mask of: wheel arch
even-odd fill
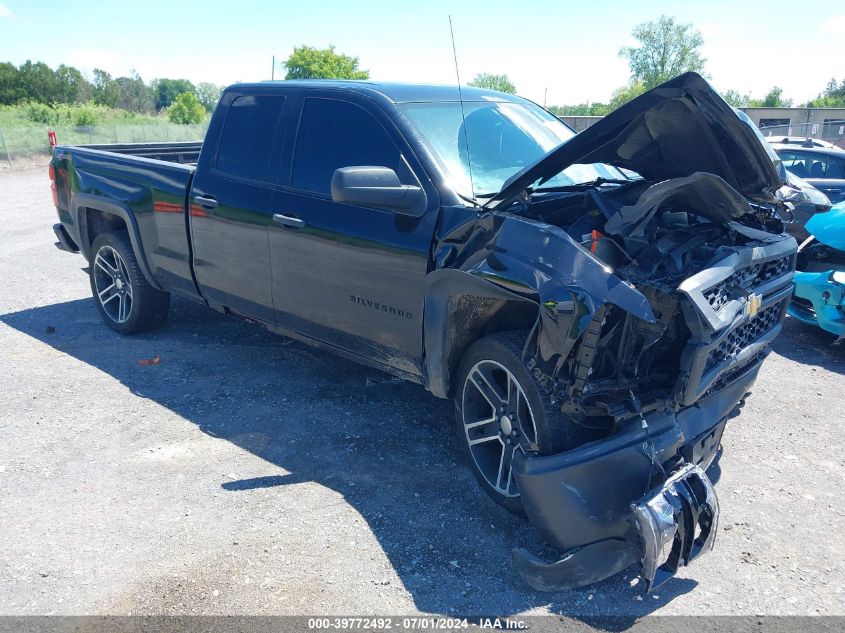
[[[146,259],[135,215],[128,206],[99,196],[87,194],[78,194],[73,197],[72,209],[79,233],[79,248],[86,259],[90,261],[92,255],[91,248],[94,241],[98,235],[104,232],[116,230],[126,230],[139,267],[146,281],[155,289],[163,290],[155,279]]]
[[[424,371],[427,387],[432,394],[441,398],[448,398],[451,394],[453,379],[465,351],[475,341],[487,335],[510,330],[529,330],[537,322],[538,306],[536,301],[524,297],[471,273],[453,269],[440,269],[429,274],[428,279],[423,322],[425,362]]]

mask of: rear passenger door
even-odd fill
[[[251,88],[249,93],[227,92],[221,105],[225,110],[225,117],[219,130],[210,130],[206,143],[216,143],[216,152],[201,157],[189,200],[190,227],[192,240],[194,269],[203,296],[213,303],[228,307],[237,312],[269,322],[274,320],[272,297],[268,229],[272,222],[271,202],[278,169],[285,117],[285,96],[274,93],[254,94]]]
[[[299,100],[298,126],[285,153],[285,174],[290,181],[273,196],[272,208],[277,221],[270,230],[270,245],[273,274],[273,296],[279,324],[357,355],[418,376],[420,372],[423,305],[429,254],[439,203],[436,191],[396,127],[382,110],[360,95],[309,90]],[[385,166],[395,170],[402,184],[423,186],[429,202],[426,211],[417,216],[332,201],[329,185],[335,170],[343,166]]]

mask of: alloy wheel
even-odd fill
[[[131,280],[126,263],[117,250],[110,246],[104,245],[97,252],[94,262],[94,281],[97,298],[106,314],[115,322],[121,324],[128,320],[132,310],[133,294]]]
[[[463,387],[462,400],[462,419],[465,436],[475,465],[486,481],[497,493],[507,497],[519,497],[512,470],[513,459],[517,452],[534,452],[538,451],[536,426],[530,405],[522,388],[511,372],[502,365],[492,360],[483,360],[475,364],[468,373]]]

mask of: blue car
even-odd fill
[[[809,324],[816,325],[837,337],[837,344],[845,339],[845,200],[835,205],[827,212],[816,214],[807,221],[806,228],[812,236],[799,246],[797,269],[794,279],[794,294],[788,310],[791,316]]]

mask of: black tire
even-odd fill
[[[468,464],[485,492],[497,503],[513,513],[525,515],[521,500],[509,470],[506,485],[502,470],[507,466],[509,450],[511,459],[517,450],[545,455],[560,452],[584,442],[584,429],[571,421],[557,409],[522,362],[522,349],[528,332],[505,332],[484,337],[472,344],[464,354],[454,383],[453,398],[457,434]],[[491,401],[504,394],[503,383],[507,380],[505,369],[523,394],[516,399],[517,405],[513,406],[511,398],[495,412]],[[484,376],[496,383],[496,387],[485,396],[477,386]],[[499,420],[486,422],[488,409],[496,414]],[[502,454],[497,471],[495,461],[499,445]],[[533,424],[527,424],[526,413],[530,415]],[[514,385],[508,380],[508,394]],[[491,482],[495,474],[498,481]],[[494,433],[498,436],[497,440],[492,439]],[[511,409],[504,413],[503,408]]]
[[[97,236],[92,245],[89,266],[89,278],[94,300],[101,317],[106,325],[116,332],[127,335],[149,331],[159,328],[167,317],[170,301],[169,293],[155,289],[148,283],[140,269],[127,233],[123,231],[103,233]]]

